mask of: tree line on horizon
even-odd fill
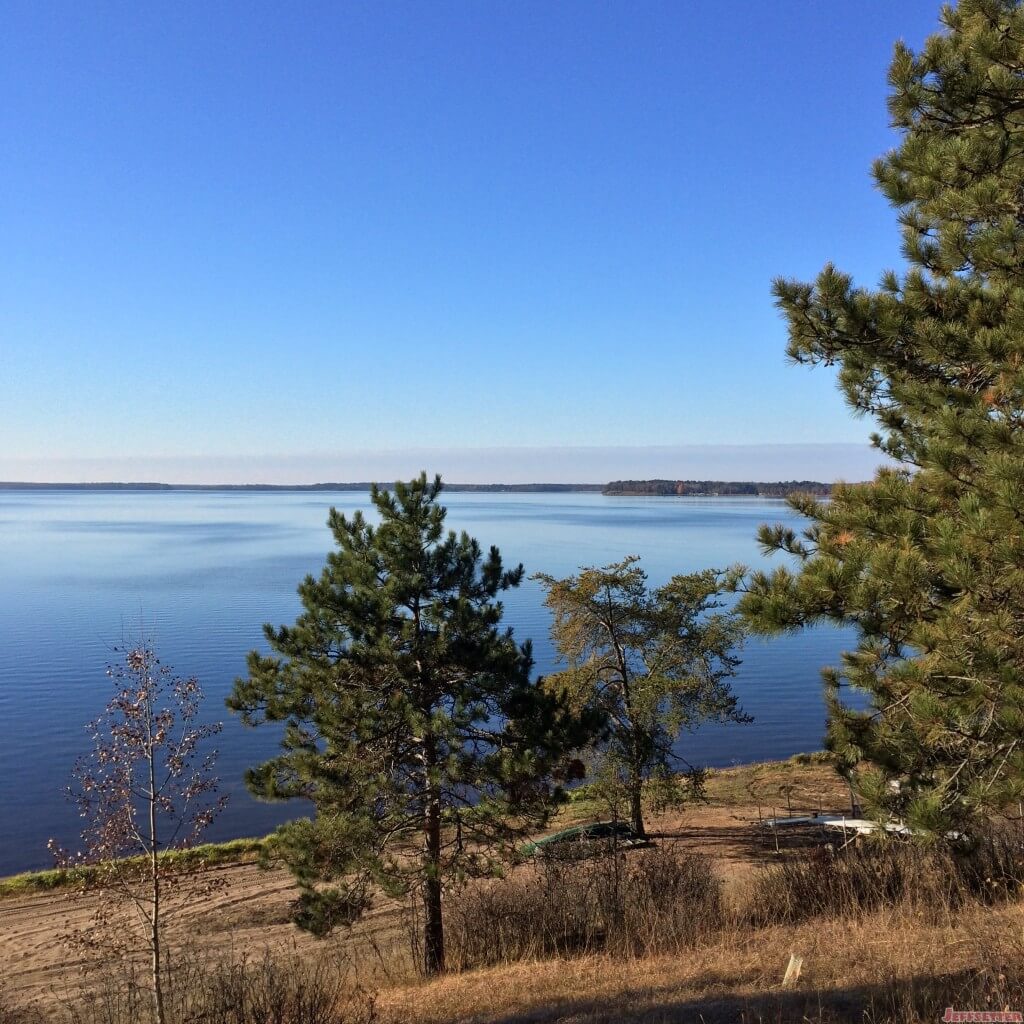
[[[798,493],[809,494],[815,496],[827,496],[831,494],[833,484],[810,480],[767,482],[739,481],[651,479],[647,480],[619,480],[608,483],[603,490],[605,495],[698,496],[751,496],[785,498]]]

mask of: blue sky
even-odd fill
[[[851,473],[841,453],[859,453],[872,425],[848,414],[828,373],[787,366],[784,330],[768,294],[773,275],[811,276],[830,258],[868,285],[899,260],[895,218],[870,183],[870,160],[895,142],[885,111],[885,71],[896,38],[916,46],[937,26],[936,0],[845,4],[798,0],[731,5],[715,2],[535,2],[62,4],[9,0],[0,19],[0,478],[85,479],[122,469],[149,478],[211,464],[232,480],[310,473],[337,479],[356,453],[438,454],[478,449],[479,478],[532,477],[528,451],[607,452],[587,467],[598,477],[629,475],[637,447],[660,446],[662,475],[690,475],[678,452],[702,445],[836,444],[837,474]],[[563,479],[577,478],[578,456],[565,455]]]

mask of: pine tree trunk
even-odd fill
[[[442,917],[441,888],[440,879],[428,878],[424,884],[425,930],[424,955],[424,971],[429,976],[437,975],[445,972],[445,955]]]
[[[433,769],[436,763],[436,752],[432,738],[425,743],[426,781],[426,799],[424,829],[423,891],[424,909],[424,969],[427,977],[445,972],[445,957],[442,910],[441,867],[441,805],[440,794],[432,777]]]

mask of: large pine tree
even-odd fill
[[[302,891],[300,922],[319,932],[364,909],[372,882],[395,894],[418,889],[423,897],[423,963],[428,974],[444,970],[442,894],[446,882],[494,869],[512,841],[542,821],[550,805],[548,781],[557,756],[586,737],[571,735],[576,724],[532,677],[530,645],[517,645],[510,629],[502,629],[499,593],[521,583],[523,568],[505,569],[496,547],[485,556],[476,540],[444,529],[446,509],[437,503],[442,481],[423,476],[390,492],[374,487],[370,496],[381,521],[373,526],[359,511],[348,517],[332,509],[329,522],[337,544],[319,578],[307,577],[298,589],[304,609],[293,627],[264,627],[273,655],[250,652],[247,678],[237,680],[228,704],[248,723],[286,722],[282,754],[247,773],[248,786],[259,796],[274,799],[305,798],[315,804],[316,819],[298,821],[279,829],[272,848],[291,866]]]
[[[867,484],[839,487],[828,504],[801,498],[793,504],[814,521],[802,537],[780,527],[762,530],[765,548],[793,552],[803,562],[799,570],[754,575],[741,607],[755,627],[766,631],[792,629],[823,619],[856,625],[860,642],[827,677],[830,709],[829,745],[846,769],[861,763],[857,784],[874,813],[904,816],[911,824],[937,833],[1023,797],[1024,782],[1024,11],[1012,0],[965,0],[942,11],[943,30],[929,38],[919,54],[897,44],[889,75],[891,120],[901,133],[900,145],[875,164],[875,180],[899,215],[907,270],[885,273],[876,291],[853,286],[851,279],[828,265],[813,284],[777,280],[774,293],[789,325],[789,354],[796,362],[838,366],[840,383],[851,406],[881,424],[876,444],[899,463]],[[855,713],[841,697],[847,684],[868,692],[871,708]]]

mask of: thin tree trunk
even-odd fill
[[[147,753],[149,780],[148,803],[151,895],[152,913],[150,918],[149,939],[151,954],[151,975],[153,1006],[155,1024],[165,1024],[165,1012],[160,969],[161,953],[160,917],[161,909],[161,891],[158,855],[159,851],[155,752],[153,732],[153,711],[151,705],[147,705]]]
[[[610,618],[612,605],[610,588],[606,588],[609,616],[607,627],[614,644],[622,688],[622,695],[626,713],[630,723],[631,731],[628,743],[630,761],[629,770],[630,810],[631,826],[638,836],[645,836],[642,805],[643,761],[631,694],[631,675],[625,652],[614,629],[614,621]]]
[[[152,988],[155,1024],[165,1024],[165,1014],[160,967],[161,953],[160,930],[160,903],[161,897],[158,867],[154,864],[152,882],[152,904],[153,908],[150,931]]]
[[[641,772],[635,769],[631,773],[630,781],[631,821],[631,826],[638,836],[644,837],[646,834],[643,816],[642,797],[643,778]]]

